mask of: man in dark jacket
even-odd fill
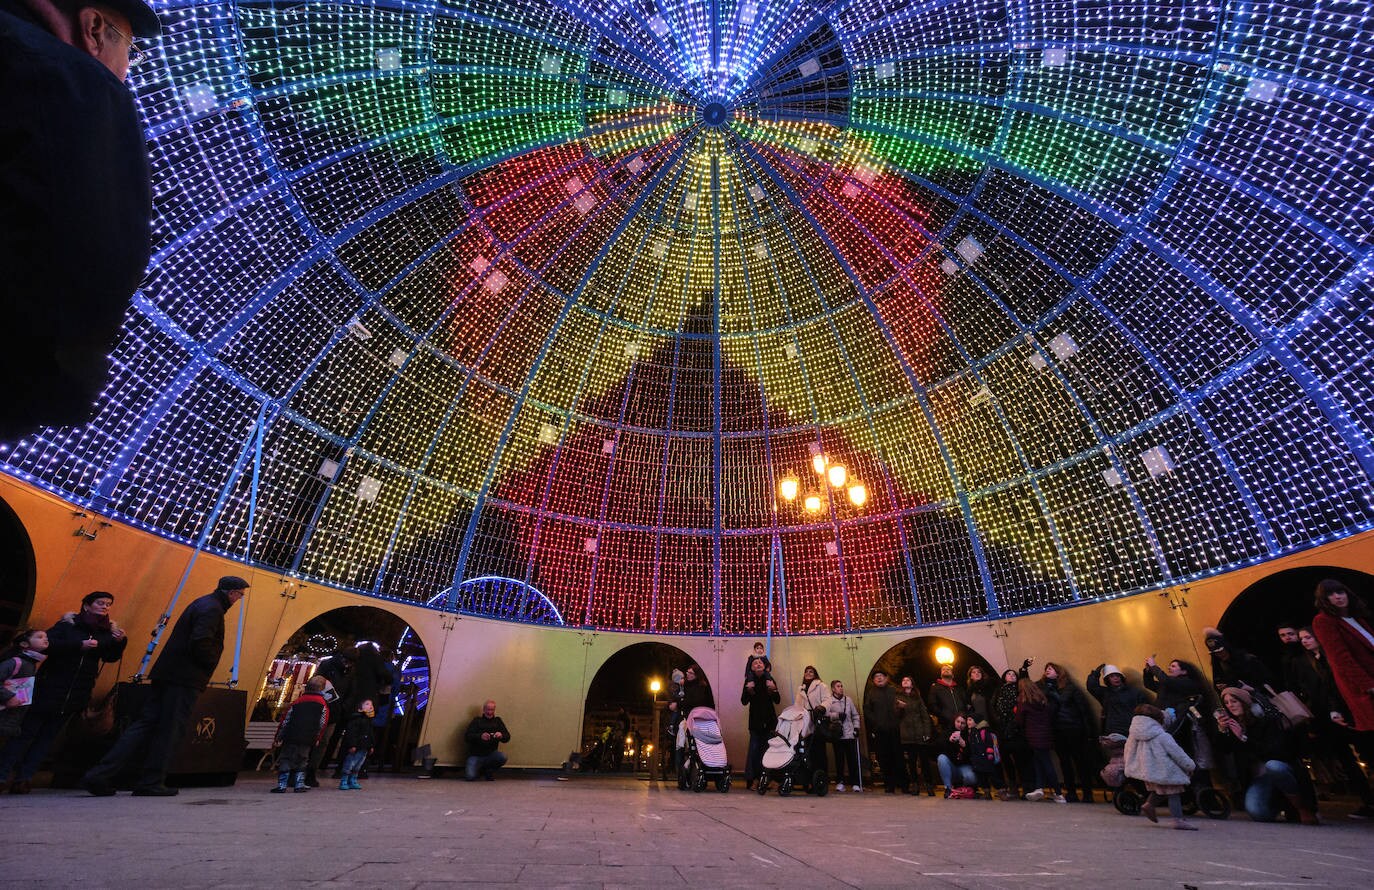
[[[481,715],[472,720],[465,733],[468,754],[465,767],[465,781],[475,781],[479,774],[487,781],[492,781],[497,770],[507,762],[506,756],[497,747],[510,740],[510,734],[502,719],[496,715],[496,704],[494,700],[486,700]]]
[[[954,664],[941,665],[939,679],[930,686],[927,703],[931,716],[935,718],[938,724],[937,731],[946,735],[952,731],[955,717],[967,711],[969,702],[967,690],[956,682]]]
[[[887,673],[882,670],[875,670],[872,676],[873,686],[864,694],[863,719],[869,733],[871,748],[877,756],[883,777],[885,793],[895,794],[904,777],[900,737],[900,724],[896,706],[897,696],[896,688],[890,685]]]
[[[95,591],[82,598],[80,612],[67,614],[47,631],[49,642],[43,669],[36,677],[33,702],[25,716],[19,736],[9,741],[0,753],[0,782],[7,781],[13,771],[14,780],[9,789],[11,793],[24,794],[31,790],[31,780],[55,739],[73,714],[80,712],[88,704],[101,664],[119,662],[128,642],[125,632],[108,617],[114,596],[104,591]]]
[[[183,736],[199,695],[208,685],[221,657],[224,645],[226,612],[241,599],[249,585],[242,577],[226,576],[220,579],[215,591],[192,602],[179,618],[167,638],[162,653],[150,674],[150,688],[141,712],[104,758],[83,777],[82,786],[94,796],[109,796],[115,793],[111,783],[127,763],[145,750],[141,772],[133,792],[135,796],[174,796],[178,790],[164,786],[166,771],[175,746]]]
[[[150,253],[151,190],[146,150],[132,95],[123,82],[133,58],[141,54],[133,40],[161,32],[156,15],[140,0],[0,0],[0,173],[0,265],[6,277],[0,301],[7,323],[0,337],[0,379],[28,381],[28,385],[11,389],[0,412],[0,441],[13,441],[36,426],[84,423],[107,377],[108,357],[131,297],[143,276]]]

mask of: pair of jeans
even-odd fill
[[[474,755],[467,758],[465,768],[465,778],[470,781],[475,780],[480,773],[484,776],[493,774],[507,762],[506,755],[498,750],[485,755]]]
[[[365,749],[358,749],[360,750],[345,754],[341,766],[341,776],[355,776],[359,774],[366,760],[368,751]]]
[[[143,788],[159,787],[164,784],[169,764],[176,747],[183,738],[201,691],[194,687],[152,682],[139,715],[118,739],[114,746],[97,765],[86,773],[85,781],[102,784],[111,784],[127,765],[141,754],[143,759],[136,787]]]
[[[973,787],[978,784],[977,775],[970,764],[955,764],[946,753],[937,756],[937,767],[943,784],[947,793],[953,788],[962,786]]]
[[[750,783],[761,776],[763,772],[762,761],[771,733],[757,732],[751,730],[749,734],[749,745],[745,768],[745,774],[746,783]]]
[[[36,773],[40,764],[71,715],[63,712],[36,712],[31,708],[24,716],[19,734],[8,741],[0,752],[0,783],[13,778],[17,781],[30,781]]]
[[[1293,795],[1299,793],[1299,780],[1292,766],[1285,761],[1271,760],[1264,763],[1245,791],[1244,806],[1251,819],[1258,822],[1274,822],[1280,809],[1274,805],[1274,794]]]

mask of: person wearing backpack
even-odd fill
[[[974,723],[974,717],[966,717],[969,762],[977,780],[976,785],[983,790],[989,798],[994,797],[1003,801],[1011,801],[1011,796],[1007,789],[1001,766],[1001,757],[998,737],[985,720]]]
[[[18,735],[23,721],[32,701],[35,676],[48,648],[48,638],[45,631],[27,627],[16,635],[11,646],[0,657],[0,739],[11,739]]]

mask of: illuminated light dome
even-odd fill
[[[163,34],[133,77],[154,171],[154,259],[114,353],[113,373],[89,426],[35,431],[3,456],[9,471],[90,510],[260,566],[368,595],[425,603],[448,591],[500,590],[506,617],[584,627],[704,634],[825,633],[986,619],[1153,590],[1314,546],[1374,526],[1370,111],[1374,108],[1372,15],[1364,4],[951,0],[945,3],[653,2],[552,4],[540,0],[184,3],[162,3]],[[864,511],[775,510],[780,474],[829,453],[866,483]],[[788,596],[773,610],[773,553]]]

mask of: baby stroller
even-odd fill
[[[778,781],[778,793],[786,797],[797,787],[823,797],[828,791],[828,775],[824,769],[812,769],[809,762],[809,749],[812,742],[812,722],[810,713],[804,709],[789,705],[779,716],[776,729],[762,757],[763,771],[758,781],[757,790],[760,795],[765,794],[772,779]]]
[[[1101,736],[1099,741],[1109,761],[1100,774],[1105,784],[1112,789],[1112,803],[1119,812],[1125,815],[1137,815],[1150,794],[1143,782],[1126,777],[1124,773],[1124,750],[1127,739],[1118,733]],[[1206,770],[1200,767],[1193,775],[1193,782],[1181,796],[1183,811],[1186,815],[1194,815],[1200,811],[1209,818],[1223,820],[1229,817],[1232,807],[1229,797],[1223,792],[1211,786],[1205,778]],[[1191,707],[1168,728],[1176,740],[1190,738],[1196,720]]]
[[[685,717],[686,738],[683,769],[679,772],[679,788],[700,792],[705,790],[708,781],[713,781],[717,790],[724,794],[728,792],[731,780],[731,771],[716,712],[709,707],[696,707]]]

